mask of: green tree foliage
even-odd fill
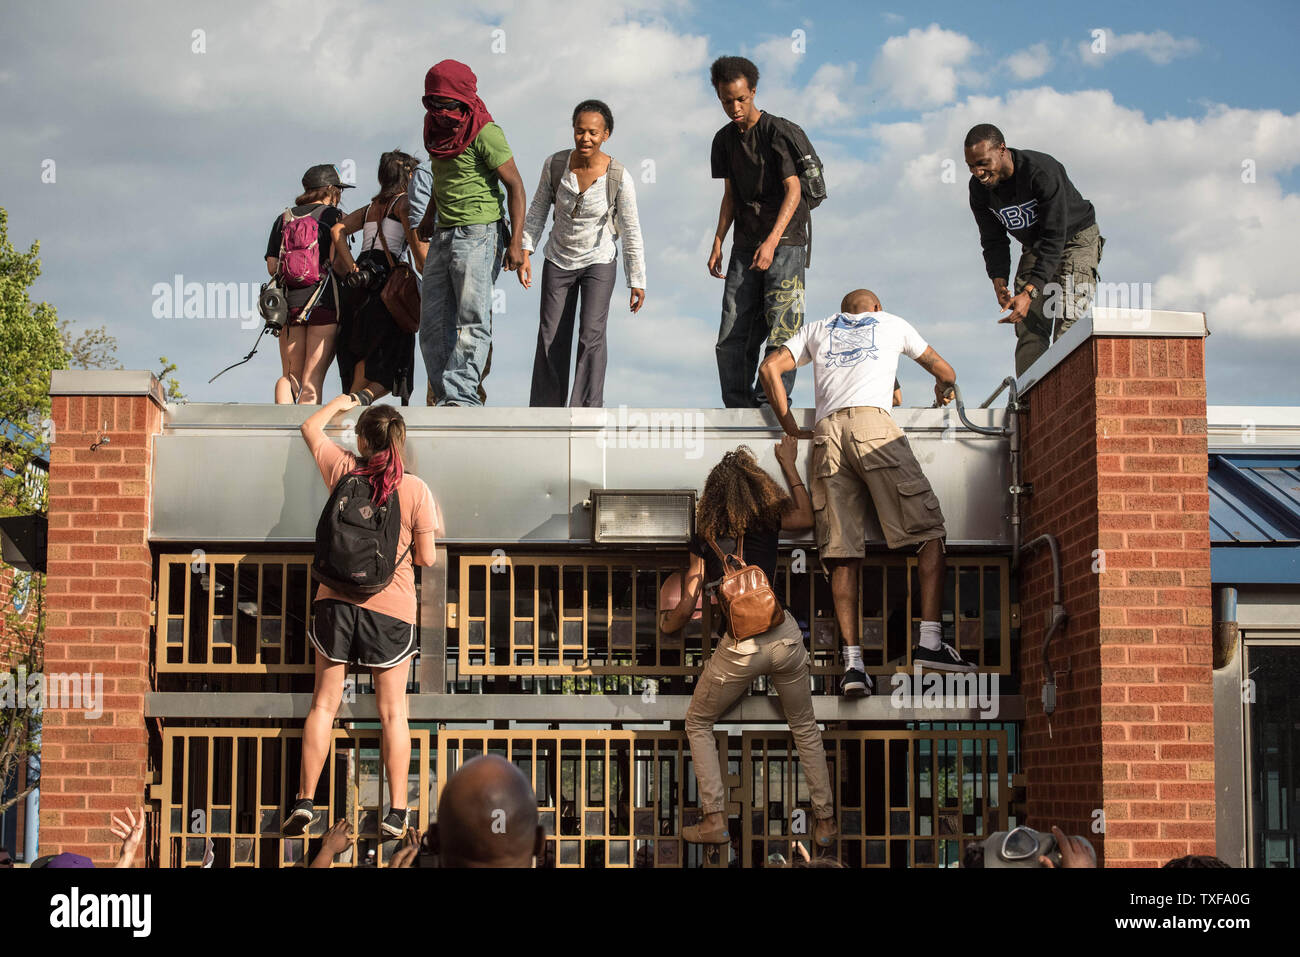
[[[48,392],[51,370],[68,368],[68,358],[54,307],[47,303],[32,303],[28,290],[40,274],[39,243],[35,241],[27,252],[16,251],[7,234],[8,212],[0,207],[0,355],[6,360],[0,366],[0,429],[0,462],[17,474],[0,478],[0,515],[28,513],[45,509],[44,482],[34,486],[26,478],[27,464],[40,447],[49,441],[51,403]]]
[[[0,670],[9,673],[14,683],[8,691],[15,696],[13,701],[0,701],[0,796],[4,795],[18,777],[20,769],[31,755],[39,753],[40,713],[27,702],[27,707],[17,708],[16,684],[20,677],[25,681],[32,675],[43,673],[43,642],[45,619],[43,576],[34,574],[30,589],[32,608],[26,613],[31,617],[26,620],[6,604],[0,630],[0,644],[9,643],[8,656],[0,656]],[[23,800],[36,785],[29,783],[6,801],[0,800],[0,813]]]
[[[173,374],[177,368],[176,364],[169,361],[167,357],[163,356],[158,359],[163,365],[162,370],[155,375],[164,386],[166,399],[170,402],[186,402],[187,398],[181,389],[177,378]]]
[[[68,367],[69,357],[53,306],[30,301],[29,289],[40,274],[39,243],[34,242],[26,252],[17,251],[7,238],[8,212],[0,207],[0,354],[5,360],[0,365],[0,464],[16,475],[0,475],[0,515],[29,514],[46,510],[47,492],[44,481],[30,482],[27,465],[52,438],[51,405],[49,394],[50,372]],[[0,624],[0,646],[8,648],[0,669],[16,677],[19,667],[29,676],[42,670],[44,623],[43,576],[35,575],[30,587],[36,596],[34,609],[25,620],[6,604]],[[38,716],[33,710],[14,707],[0,707],[0,795],[10,785],[28,756],[37,750]],[[0,806],[0,811],[24,798],[30,786]]]
[[[116,337],[109,334],[104,326],[83,330],[74,337],[73,325],[68,319],[59,320],[59,331],[68,360],[68,368],[77,369],[118,369],[122,367],[116,356],[118,345]]]

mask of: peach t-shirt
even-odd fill
[[[406,470],[397,490],[402,526],[399,535],[397,554],[400,560],[392,581],[381,591],[361,601],[342,595],[321,582],[315,599],[335,599],[348,601],[361,607],[413,624],[416,620],[417,601],[415,592],[413,552],[401,557],[412,544],[415,534],[427,532],[441,533],[443,529],[441,514],[429,488],[424,481]],[[317,447],[315,458],[327,487],[332,490],[343,477],[357,467],[358,461],[354,455],[331,440],[326,440]]]

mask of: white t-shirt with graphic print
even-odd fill
[[[784,343],[798,366],[813,363],[816,413],[817,422],[843,407],[873,406],[890,412],[899,355],[917,359],[929,345],[905,319],[883,311],[852,315],[841,313],[813,322],[805,322],[798,332]]]

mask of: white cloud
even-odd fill
[[[1148,33],[1140,32],[1117,34],[1108,28],[1101,31],[1103,35],[1098,37],[1095,30],[1091,40],[1079,43],[1079,53],[1085,63],[1092,66],[1101,66],[1108,57],[1130,52],[1139,53],[1157,65],[1166,65],[1177,57],[1190,55],[1200,50],[1200,42],[1191,37],[1175,37],[1163,30]]]
[[[1002,64],[1020,81],[1035,79],[1045,74],[1051,66],[1052,57],[1046,44],[1039,43],[1015,53],[1005,59]]]
[[[855,116],[862,109],[855,96],[854,79],[857,67],[852,64],[844,65],[824,64],[816,70],[799,99],[804,103],[807,111],[806,121],[809,126],[820,126],[827,127]]]
[[[793,39],[789,35],[772,37],[751,48],[746,48],[742,54],[750,59],[760,67],[760,88],[783,85],[790,82],[796,70],[808,54],[796,51]]]
[[[1284,192],[1277,178],[1294,168],[1300,155],[1300,115],[1219,107],[1198,118],[1149,119],[1099,90],[1067,94],[1041,88],[997,98],[974,98],[914,122],[872,128],[882,155],[852,177],[847,203],[871,211],[871,234],[922,237],[931,273],[941,276],[948,290],[933,298],[942,301],[957,288],[972,288],[977,298],[956,308],[975,313],[988,295],[982,275],[972,281],[968,271],[979,264],[976,234],[965,203],[966,177],[960,174],[956,186],[942,182],[942,162],[952,158],[961,173],[960,141],[965,129],[977,122],[1014,116],[1002,125],[1011,145],[1045,150],[1060,159],[1084,196],[1093,202],[1107,243],[1100,275],[1108,282],[1151,283],[1155,309],[1206,311],[1216,347],[1220,337],[1268,342],[1300,339],[1300,320],[1293,266],[1294,250],[1300,247],[1300,195]],[[882,244],[873,259],[874,269],[914,274],[918,241]],[[1239,155],[1255,159],[1258,182],[1243,183]],[[1234,143],[1233,153],[1207,165],[1206,160],[1221,143]],[[882,175],[893,168],[902,172],[893,179]]]
[[[975,44],[963,34],[943,29],[936,22],[923,29],[914,27],[906,35],[890,37],[883,45],[872,68],[872,85],[889,100],[889,106],[907,109],[939,106],[955,99],[960,81],[959,69],[964,67],[976,50]]]

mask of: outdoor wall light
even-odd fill
[[[589,501],[592,512],[592,542],[599,544],[687,544],[693,534],[696,494],[694,490],[626,490],[592,489]]]

